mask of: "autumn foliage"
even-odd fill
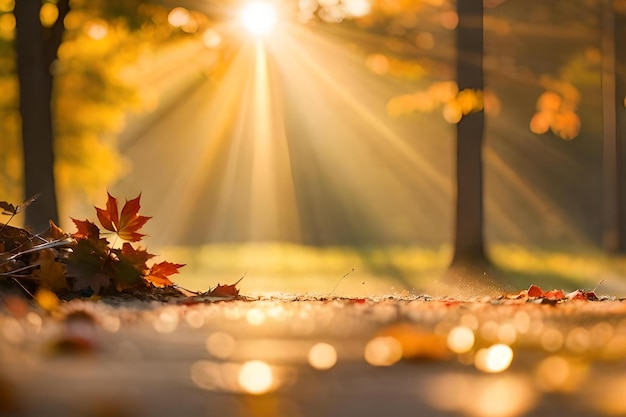
[[[173,286],[170,276],[177,273],[183,265],[164,261],[147,265],[155,256],[137,244],[146,236],[139,231],[151,217],[140,215],[140,196],[126,201],[120,211],[117,199],[109,194],[105,208],[96,208],[97,219],[105,232],[101,232],[99,226],[89,220],[72,219],[77,229],[76,233],[68,234],[51,222],[49,230],[41,235],[33,235],[26,230],[12,227],[7,224],[0,224],[0,275],[12,278],[21,285],[22,280],[33,282],[38,286],[57,292],[68,291],[86,295],[152,287],[166,287]],[[0,202],[3,214],[14,216],[31,203],[32,199],[17,207],[5,202]],[[105,235],[115,236],[112,244]],[[120,240],[124,241],[119,248],[115,244]]]

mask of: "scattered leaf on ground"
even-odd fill
[[[219,297],[235,297],[239,295],[239,291],[236,287],[243,278],[243,277],[233,284],[229,285],[222,285],[218,283],[218,285],[207,293],[208,296]]]
[[[164,287],[173,285],[172,281],[168,277],[171,275],[178,273],[178,269],[184,266],[184,264],[177,264],[166,262],[161,262],[152,266],[145,279],[152,284],[157,287]]]

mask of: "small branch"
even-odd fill
[[[26,271],[33,269],[38,269],[40,265],[28,265],[17,269],[6,272],[0,273],[0,276],[5,276],[14,278],[16,275],[18,273]],[[26,276],[21,276],[24,277]]]
[[[354,269],[353,267],[350,271],[343,275],[329,294],[329,297],[332,296],[335,291],[339,285],[343,280],[345,278],[351,274],[353,271],[354,273]]]
[[[16,277],[12,277],[13,281],[21,287],[31,298],[35,299],[35,296],[20,282],[19,281]]]
[[[62,247],[66,246],[75,242],[74,238],[64,238],[66,239],[61,239],[45,243],[17,253],[9,257],[4,261],[10,261],[15,259],[23,255],[36,252],[47,249]]]

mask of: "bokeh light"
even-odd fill
[[[86,27],[86,32],[89,37],[94,40],[100,40],[105,38],[108,34],[108,26],[106,22],[101,20],[97,20],[89,23]]]
[[[558,329],[552,328],[547,328],[540,334],[540,343],[542,347],[545,351],[551,352],[555,352],[561,349],[563,345],[564,339],[563,335]]]
[[[233,353],[236,347],[236,340],[230,334],[223,332],[216,332],[211,334],[207,337],[206,346],[208,352],[213,356],[220,359],[228,359]]]
[[[153,321],[153,326],[155,330],[159,333],[165,334],[174,332],[177,328],[179,323],[179,318],[177,310],[174,308],[164,308],[158,315],[157,319]]]
[[[512,362],[513,358],[513,350],[508,345],[502,344],[495,344],[488,348],[484,348],[477,351],[474,361],[476,368],[484,372],[493,373],[503,372],[504,370],[508,369]]]
[[[246,314],[246,319],[249,324],[256,326],[260,325],[264,323],[266,319],[266,316],[262,309],[256,308],[251,308]]]
[[[242,389],[247,392],[253,394],[262,394],[269,391],[273,383],[273,375],[271,367],[266,362],[255,360],[244,363],[239,372],[238,380]]]
[[[181,27],[189,23],[190,19],[190,14],[188,10],[182,7],[177,7],[172,9],[168,15],[168,21],[171,26],[176,27]]]
[[[470,351],[473,348],[475,340],[474,332],[470,328],[462,326],[460,326],[452,329],[449,333],[447,339],[447,343],[448,347],[452,352],[460,354]]]
[[[396,363],[402,358],[403,352],[401,343],[396,338],[387,336],[380,337],[375,337],[368,342],[365,347],[364,357],[367,363],[374,366],[390,366]]]
[[[48,28],[52,27],[57,20],[59,15],[59,11],[55,3],[46,2],[41,5],[40,11],[40,19],[42,26]]]
[[[536,367],[535,372],[536,385],[542,390],[548,392],[572,392],[579,389],[586,376],[588,367],[582,362],[576,362],[559,355],[551,355],[542,360]]]
[[[326,370],[332,368],[336,364],[337,360],[337,353],[335,347],[327,343],[317,343],[310,348],[308,355],[308,362],[310,365],[312,367],[319,370]]]

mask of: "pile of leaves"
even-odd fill
[[[151,288],[174,287],[170,276],[177,273],[183,265],[165,261],[148,265],[149,261],[155,256],[139,245],[144,235],[139,231],[151,217],[139,215],[141,195],[125,202],[120,212],[117,199],[108,193],[106,208],[95,208],[98,220],[105,233],[92,221],[72,219],[77,228],[75,233],[67,234],[51,221],[48,230],[41,234],[33,234],[25,229],[10,226],[9,222],[35,200],[36,196],[17,206],[0,200],[1,214],[11,216],[6,223],[0,223],[0,278],[18,285],[27,292],[43,288],[58,294],[74,294],[82,296],[112,294],[128,290],[145,290]],[[113,238],[113,243],[103,234]]]

